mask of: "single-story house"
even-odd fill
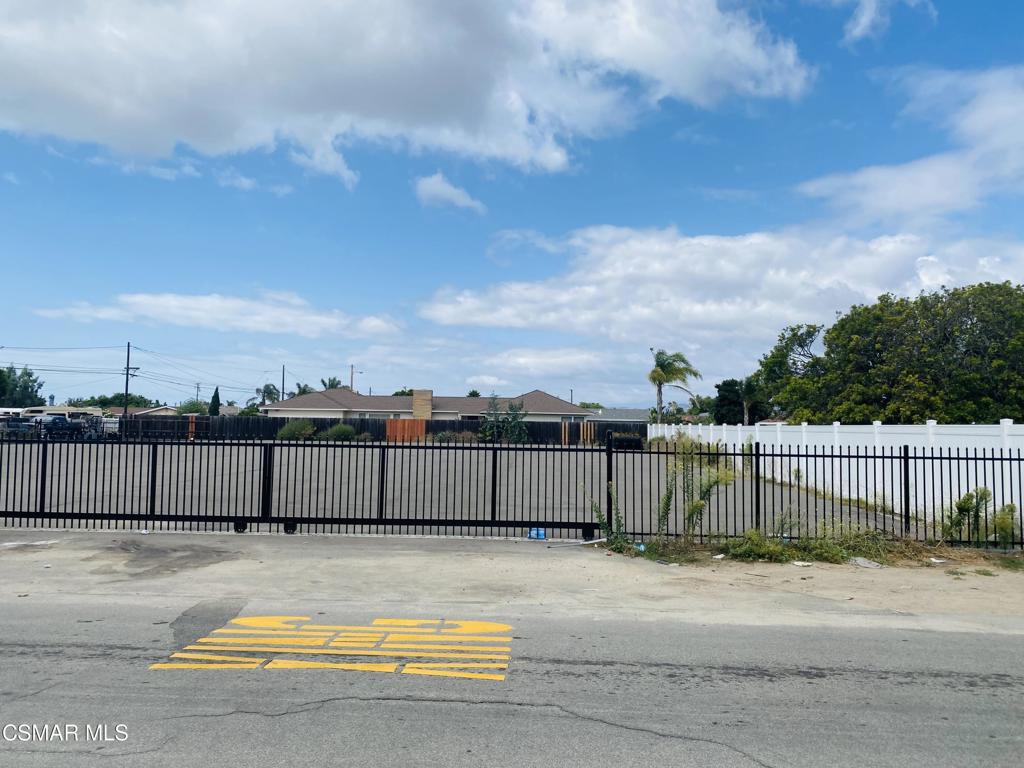
[[[592,416],[589,420],[608,422],[634,423],[639,422],[646,423],[650,421],[651,409],[647,408],[603,408],[601,409],[589,409]]]
[[[127,410],[129,417],[154,416],[172,416],[177,415],[177,408],[167,405],[160,406],[148,406],[144,407],[138,406],[129,406]],[[124,412],[123,406],[111,406],[103,409],[113,416],[122,416]]]
[[[267,416],[293,418],[366,418],[389,419],[478,420],[484,418],[490,397],[462,397],[434,396],[432,390],[414,390],[412,396],[395,396],[363,395],[344,388],[337,388],[298,396],[286,400],[259,406],[259,410]],[[509,403],[523,404],[524,420],[532,422],[553,422],[584,421],[594,416],[591,412],[540,390],[535,390],[516,397],[497,397],[498,407],[503,413]]]

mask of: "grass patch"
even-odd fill
[[[1020,555],[997,555],[989,558],[990,562],[1003,569],[1014,571],[1024,571],[1024,558]]]
[[[973,571],[973,573],[982,576],[992,577],[996,576],[996,573],[989,569],[985,568],[978,568]]]

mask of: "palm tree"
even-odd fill
[[[255,390],[256,396],[247,401],[248,406],[258,403],[263,406],[268,402],[278,402],[280,399],[280,393],[278,388],[273,384],[268,383]]]
[[[663,409],[663,387],[670,386],[678,388],[692,396],[694,394],[685,386],[691,378],[700,379],[701,374],[688,360],[684,354],[677,352],[669,354],[663,349],[655,350],[652,346],[651,351],[654,357],[654,366],[648,374],[648,380],[656,387],[656,407],[657,423],[661,424]]]
[[[341,388],[342,384],[340,379],[334,376],[331,376],[327,379],[321,379],[322,388],[326,390],[329,389]]]

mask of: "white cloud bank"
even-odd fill
[[[387,316],[352,316],[337,310],[323,310],[313,307],[301,297],[286,292],[269,292],[256,299],[217,294],[135,293],[117,295],[111,304],[97,305],[84,302],[67,307],[35,310],[37,314],[49,318],[64,318],[82,322],[102,321],[149,322],[222,331],[289,334],[312,338],[334,335],[359,338],[393,334],[399,326]]]
[[[723,8],[714,0],[513,0],[507,3],[466,0],[383,0],[379,2],[300,0],[285,4],[270,0],[167,0],[162,2],[70,1],[58,3],[12,0],[0,8],[0,130],[92,142],[128,156],[169,156],[182,144],[210,157],[290,144],[292,160],[314,172],[333,175],[351,188],[358,178],[341,153],[346,144],[359,139],[394,141],[532,169],[559,170],[569,165],[567,141],[626,127],[637,113],[667,98],[708,107],[727,97],[798,97],[813,76],[792,42],[778,37],[741,7]]]
[[[415,194],[421,205],[428,206],[451,206],[471,210],[482,215],[486,213],[486,206],[463,189],[453,184],[439,171],[433,175],[416,179],[414,183]]]
[[[799,187],[805,194],[827,200],[838,210],[862,222],[921,221],[974,208],[990,196],[1003,192],[1018,193],[1024,191],[1024,81],[1024,65],[971,72],[932,70],[911,70],[901,73],[897,83],[909,93],[907,116],[933,119],[949,134],[954,148],[900,164],[871,166],[848,173],[834,174],[807,182]]]
[[[674,228],[640,229],[603,226],[577,230],[564,240],[570,259],[564,272],[543,280],[502,282],[480,290],[441,290],[419,310],[423,317],[441,324],[564,332],[644,349],[651,345],[689,344],[717,357],[739,353],[754,361],[785,325],[796,323],[829,321],[855,303],[868,302],[889,290],[910,295],[923,289],[988,280],[1017,280],[1024,271],[1024,243],[968,239],[940,244],[912,232],[868,239],[807,231],[758,232],[740,236],[686,236]],[[586,359],[562,355],[555,349],[551,360],[579,362],[579,367],[599,370],[602,362],[594,352]],[[542,357],[524,358],[513,367],[528,367],[540,374],[551,372]]]

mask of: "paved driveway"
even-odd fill
[[[578,548],[549,548],[541,543],[479,540],[0,531],[0,726],[0,764],[7,766],[313,766],[334,765],[455,766],[660,765],[683,766],[1019,766],[1024,688],[1019,652],[1024,641],[1023,577],[1012,573],[956,579],[936,569],[866,571],[843,566],[714,565],[674,568]]]

